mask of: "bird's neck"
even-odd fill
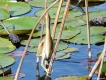
[[[46,15],[46,34],[49,35],[50,35],[50,17],[48,13]]]

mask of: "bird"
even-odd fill
[[[36,56],[37,54],[37,59],[36,62],[38,66],[39,60],[40,55],[41,57],[41,65],[46,73],[50,73],[48,71],[48,67],[47,67],[49,64],[53,51],[53,41],[51,36],[50,27],[50,16],[48,12],[47,12],[45,16],[46,22],[46,34],[44,38],[44,40],[43,38],[38,47],[38,48]]]

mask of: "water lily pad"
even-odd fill
[[[65,76],[55,79],[58,80],[86,80],[87,76],[80,76],[82,77],[76,76]]]
[[[33,47],[34,46],[38,46],[40,40],[38,39],[31,39],[29,46]],[[28,40],[22,40],[21,43],[21,45],[26,45],[27,41]]]
[[[105,16],[106,11],[104,10],[98,10],[96,11],[90,12],[89,15],[90,20],[92,20],[92,19],[97,17],[100,16],[106,17],[106,14]],[[83,19],[86,20],[86,15],[85,16],[84,14]]]
[[[76,27],[69,27],[68,29],[64,29],[62,32],[61,39],[69,39],[75,36],[80,33],[80,30]],[[59,28],[56,29],[55,39],[57,39],[58,38]]]
[[[72,47],[68,47],[67,49],[60,51],[61,52],[69,53],[74,52],[78,52],[78,49]]]
[[[12,51],[16,49],[16,47],[11,43],[12,42],[7,39],[1,38],[0,39],[0,43],[1,41],[0,46],[0,53],[7,53]]]
[[[78,27],[86,24],[86,21],[82,20],[82,18],[80,17],[76,17],[78,18],[73,18],[70,20],[66,20],[64,27],[65,26],[73,26],[77,27],[78,25]],[[77,21],[77,25],[76,23]]]
[[[6,54],[0,54],[0,64],[3,68],[6,67],[7,67],[11,65],[15,62],[15,59],[13,57],[9,56]]]
[[[7,11],[2,8],[0,10],[0,20],[8,19],[10,16],[10,15]]]
[[[30,6],[40,7],[44,7],[44,5],[45,1],[43,0],[29,0],[28,4],[32,5]],[[49,6],[55,1],[53,0],[48,0],[48,2],[47,6]],[[53,7],[58,7],[58,4],[60,2],[56,2],[58,3],[54,5]],[[65,5],[66,4],[65,0],[62,5]]]
[[[54,19],[55,19],[56,13],[58,8],[56,7],[57,8],[54,7],[50,9],[49,12],[51,18]],[[39,10],[35,12],[35,16],[39,17],[43,14],[44,10],[45,9],[40,9],[42,10]],[[65,7],[62,7],[60,12],[61,14],[60,13],[59,18],[62,18],[63,17],[63,13],[65,9]]]
[[[28,12],[31,10],[31,6],[26,3],[22,2],[8,2],[0,1],[0,8],[3,8],[7,3],[7,7],[11,15],[11,16],[15,16],[27,13]]]
[[[63,59],[68,59],[72,56],[71,55],[70,53],[58,52],[57,51],[55,58],[56,60]]]
[[[106,30],[105,31],[106,28],[102,27],[96,27],[98,28],[94,27],[91,27],[90,30],[90,40],[91,44],[95,44],[99,42],[103,42],[104,40],[104,36],[102,35],[99,34],[103,34]],[[63,41],[66,41],[79,44],[87,44],[87,40],[86,27],[80,27],[81,33],[76,36],[75,37],[71,39],[65,40]],[[103,31],[103,29],[104,29],[104,30]]]
[[[29,0],[28,3],[29,4],[32,6],[39,7],[44,7],[44,5],[45,1],[43,0]],[[48,0],[48,4],[50,5],[50,1],[51,2],[55,0]]]
[[[3,23],[11,33],[14,32],[12,33],[19,34],[25,34],[30,33],[36,23],[37,19],[36,21],[36,18],[32,17],[14,17],[16,18],[11,18],[3,21]],[[0,34],[4,35],[5,34],[6,36],[7,32],[3,29],[1,29],[0,32]],[[35,31],[36,31],[36,30],[35,29]]]
[[[14,80],[14,78],[12,77],[0,77],[0,80]]]

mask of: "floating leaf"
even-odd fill
[[[56,7],[55,9],[54,7],[50,9],[49,12],[51,18],[54,19],[55,19],[56,13],[58,8]],[[35,12],[35,16],[39,17],[38,16],[40,17],[43,13],[44,11],[44,9],[40,9],[42,10],[39,10]],[[60,13],[59,18],[62,18],[63,16],[62,12],[64,12],[65,7],[62,7],[60,12],[61,14]]]
[[[45,4],[44,0],[32,0],[28,1],[28,4],[32,5],[30,6],[40,7],[44,7],[44,2]],[[49,0],[48,3],[51,4],[49,3],[53,1],[54,0]]]
[[[57,51],[55,58],[56,60],[61,59],[68,59],[72,56],[71,55],[70,53],[58,52]]]
[[[0,1],[0,8],[3,8],[7,3],[7,7],[11,15],[11,16],[15,16],[27,13],[28,12],[31,10],[31,6],[24,2],[8,2]]]
[[[68,53],[74,52],[77,52],[78,50],[78,49],[70,47],[69,47],[66,49],[59,52],[63,52]]]
[[[58,47],[57,51],[61,51],[67,49],[68,48],[68,44],[63,42],[60,42],[58,46]]]
[[[90,40],[91,44],[95,44],[99,42],[103,42],[104,40],[104,36],[103,36],[99,34],[103,34],[106,30],[106,28],[102,27],[90,27]],[[81,31],[81,33],[76,36],[75,37],[71,39],[65,40],[63,41],[66,41],[79,44],[87,44],[87,38],[86,27],[81,27],[79,28]]]
[[[61,39],[69,39],[75,36],[80,33],[80,30],[76,27],[71,27],[67,29],[62,31]],[[55,36],[55,40],[56,39],[58,38],[59,28],[57,28]]]
[[[32,0],[28,1],[28,4],[32,5],[30,6],[40,7],[44,7],[44,2],[45,4],[44,0]],[[49,6],[55,1],[53,0],[48,0],[48,2],[47,6]],[[53,6],[54,7],[58,7],[58,4],[59,2]],[[64,1],[62,5],[65,5],[66,1],[65,3]]]
[[[99,16],[101,16],[106,17],[106,13],[105,15],[106,11],[104,10],[99,10],[91,12],[89,14],[90,21],[91,20]],[[84,14],[83,19],[86,20],[86,15],[85,16]]]
[[[89,76],[81,76],[76,80],[86,80],[88,77]]]
[[[0,77],[0,80],[14,80],[14,78],[12,77]]]
[[[31,39],[29,46],[33,46],[31,47],[35,46],[38,46],[40,40],[38,39]],[[27,41],[28,40],[22,40],[21,43],[22,45],[26,45]]]
[[[10,16],[10,14],[5,10],[1,8],[0,11],[0,20],[8,19]]]
[[[19,34],[23,34],[30,33],[36,23],[37,20],[33,17],[17,17],[15,18],[11,18],[3,21],[3,23],[11,33],[14,32],[12,33]],[[0,32],[0,34],[4,35],[5,34],[6,36],[7,32],[3,29],[1,29]]]
[[[88,76],[79,76],[81,77],[77,76],[65,76],[55,79],[58,80],[86,80]]]
[[[15,62],[15,59],[13,57],[9,56],[6,54],[0,54],[0,64],[3,68],[11,65]]]
[[[16,49],[16,48],[8,39],[0,38],[0,53],[5,53],[10,52]],[[8,44],[8,45],[7,46],[7,44]]]
[[[73,26],[77,27],[78,25],[78,27],[86,24],[86,22],[84,20],[83,21],[81,17],[76,17],[78,18],[73,18],[70,20],[66,20],[64,27],[65,26]],[[77,21],[77,25],[76,23]]]

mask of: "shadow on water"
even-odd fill
[[[94,64],[94,62],[89,63],[88,61],[87,63],[88,54],[87,45],[79,45],[71,44],[70,42],[69,47],[73,47],[78,49],[80,51],[78,52],[72,53],[71,57],[70,59],[62,60],[55,60],[53,66],[53,71],[51,75],[51,78],[48,80],[55,80],[55,79],[64,75],[77,75],[79,76],[88,75],[89,71],[90,70],[85,67],[88,66],[93,66]],[[38,73],[36,69],[36,64],[35,66],[36,60],[36,54],[34,53],[29,53],[28,51],[28,53],[25,57],[22,67],[20,72],[25,74],[25,77],[24,78],[20,78],[17,80],[45,80],[45,73],[41,66],[39,66],[40,75],[37,75]],[[91,45],[91,47],[92,55],[93,59],[97,59],[97,54],[102,51],[103,47],[103,45],[98,46],[94,45]],[[16,63],[13,64],[15,65],[10,66],[12,69],[12,73],[15,73],[19,64],[21,57],[16,57],[15,60],[16,58]],[[97,10],[98,7],[98,10],[102,10],[106,9],[106,8],[103,7],[106,6],[106,3],[103,4],[99,6],[101,7],[97,6],[96,6],[92,8],[90,8],[90,12],[91,11]],[[32,7],[32,9],[31,13],[29,13],[21,16],[34,16],[35,9],[36,10],[38,10],[38,8],[36,8]],[[17,51],[23,51],[24,49],[24,47],[22,46],[18,48],[17,47]],[[94,77],[96,76],[95,74]]]

